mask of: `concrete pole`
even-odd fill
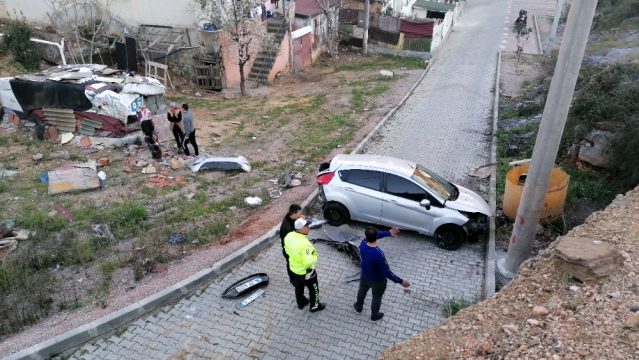
[[[363,42],[363,53],[364,55],[368,55],[368,32],[369,28],[370,10],[370,0],[365,0],[365,17],[364,21]]]
[[[564,4],[564,0],[557,0],[556,10],[551,29],[548,41],[548,45],[544,51],[545,56],[550,56],[555,45],[556,40],[556,36],[558,25],[560,19]]]
[[[581,0],[572,2],[553,77],[550,86],[536,141],[528,174],[526,180],[507,254],[503,264],[503,269],[513,274],[517,272],[521,263],[529,257],[547,190],[548,180],[555,161],[562,135],[587,42],[596,6],[598,0]]]

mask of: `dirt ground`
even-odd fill
[[[0,162],[9,163],[21,172],[24,179],[36,179],[39,173],[70,161],[107,157],[112,161],[104,169],[108,176],[105,191],[65,194],[50,200],[46,195],[46,186],[30,180],[7,193],[0,193],[0,203],[15,214],[24,210],[25,202],[56,218],[62,215],[52,213],[59,203],[74,213],[82,212],[85,207],[101,209],[132,200],[142,202],[148,211],[150,224],[164,224],[157,230],[151,227],[143,238],[156,238],[150,243],[141,242],[136,238],[119,242],[109,261],[132,256],[141,260],[155,256],[160,250],[165,261],[156,263],[140,280],[135,280],[132,267],[126,266],[116,268],[108,292],[97,302],[88,303],[77,310],[59,311],[17,334],[1,339],[0,356],[28,347],[124,307],[184,279],[228,255],[280,223],[289,205],[302,202],[315,188],[315,175],[319,162],[354,148],[405,95],[424,70],[394,67],[395,79],[389,81],[378,78],[379,68],[366,68],[360,71],[335,71],[339,66],[357,64],[360,59],[356,54],[343,54],[338,64],[327,60],[305,72],[283,76],[270,86],[249,90],[249,97],[240,97],[234,92],[210,93],[198,91],[200,96],[193,96],[193,88],[185,86],[167,94],[167,101],[188,102],[194,111],[201,153],[213,156],[245,156],[253,167],[250,173],[205,172],[192,174],[188,168],[171,169],[172,160],[186,165],[191,159],[175,153],[175,144],[171,139],[163,143],[164,159],[157,164],[158,174],[142,174],[138,163],[152,163],[148,150],[138,145],[120,149],[100,148],[98,152],[85,155],[82,147],[38,142],[21,138],[8,147],[0,148]],[[59,276],[64,279],[66,293],[86,289],[85,295],[102,281],[98,265],[82,270],[71,267],[58,269]],[[186,233],[189,244],[173,248],[163,240],[172,232]],[[287,172],[301,179],[301,186],[284,188],[282,179]],[[243,205],[243,197],[261,196],[265,202],[259,208]],[[216,206],[224,204],[221,213],[199,215],[197,207]],[[222,237],[206,246],[195,244],[208,234]],[[317,149],[314,141],[327,142],[331,147],[320,157]],[[25,129],[0,129],[0,136],[16,136]],[[267,192],[280,188],[282,197],[270,199]],[[38,151],[46,155],[42,161],[33,161],[30,156]],[[180,212],[194,213],[195,219],[184,219]],[[210,230],[210,224],[219,224],[223,228]],[[296,140],[307,136],[309,144]],[[193,205],[183,206],[184,201]]]
[[[457,315],[407,341],[394,345],[385,352],[381,359],[611,359],[637,359],[639,355],[639,258],[637,251],[639,240],[639,222],[636,215],[639,208],[639,188],[624,195],[619,195],[606,210],[594,213],[584,224],[573,229],[568,235],[593,239],[612,245],[620,252],[624,260],[624,266],[601,280],[582,283],[555,268],[554,243],[538,256],[524,263],[517,277],[507,286],[490,299],[460,311]]]

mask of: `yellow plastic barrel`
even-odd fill
[[[562,216],[566,198],[570,176],[558,167],[554,167],[551,173],[541,215],[540,223],[548,223]],[[503,213],[508,220],[512,221],[516,218],[517,212],[525,183],[525,176],[528,174],[529,164],[517,166],[510,169],[506,175],[505,190],[503,200]]]

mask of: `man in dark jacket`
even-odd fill
[[[289,258],[284,248],[284,239],[289,232],[295,231],[294,224],[295,220],[301,218],[303,214],[301,205],[296,204],[290,205],[287,215],[284,218],[280,226],[279,235],[281,239],[282,251],[284,256],[286,260],[286,266],[289,278],[289,282],[293,285],[295,279],[294,275],[290,269]]]
[[[365,231],[365,239],[361,242],[359,247],[361,258],[361,274],[359,288],[356,302],[353,306],[358,313],[363,310],[363,303],[369,289],[372,289],[371,320],[375,321],[382,319],[384,315],[380,310],[382,298],[386,289],[387,282],[387,278],[396,283],[400,284],[405,288],[411,286],[409,282],[400,278],[391,271],[382,249],[377,246],[377,239],[389,236],[397,236],[400,230],[394,226],[390,231],[379,231],[374,227],[368,227]]]

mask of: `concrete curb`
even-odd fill
[[[184,297],[188,296],[251,257],[255,256],[272,244],[277,235],[280,225],[278,224],[257,239],[237,250],[227,257],[217,262],[211,268],[206,268],[191,276],[157,293],[124,308],[91,322],[6,357],[5,360],[29,359],[42,359],[80,346],[87,342],[116,330],[120,327],[136,319],[151,313],[161,307],[177,301]],[[351,153],[359,153],[384,124],[407,99],[421,82],[429,70],[433,61],[430,61],[423,73],[407,93],[396,106],[391,109],[377,125],[357,146]],[[311,204],[317,196],[318,192],[317,188],[300,204],[304,209]]]
[[[495,222],[496,208],[496,185],[497,161],[496,156],[497,142],[497,124],[499,111],[498,110],[499,101],[501,58],[502,53],[500,49],[497,56],[496,74],[495,79],[493,113],[492,132],[490,163],[493,164],[489,182],[489,204],[492,214],[489,221],[489,239],[486,245],[484,285],[484,299],[492,297],[495,293],[496,286],[495,277],[496,256],[495,253],[495,236],[496,226]]]
[[[533,14],[533,20],[535,31],[536,38],[539,52],[539,54],[543,54],[544,50],[542,46],[539,30],[538,25],[537,19],[535,14]]]

